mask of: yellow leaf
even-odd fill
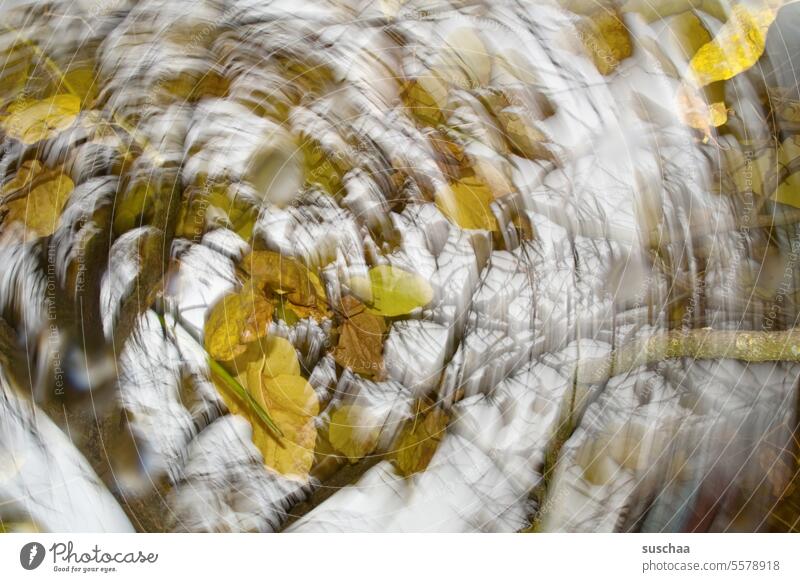
[[[694,11],[688,10],[665,20],[666,30],[665,40],[675,44],[680,50],[685,59],[689,59],[705,44],[711,41],[711,36],[702,21]]]
[[[775,18],[776,10],[769,7],[752,9],[740,4],[733,7],[731,16],[718,32],[714,39],[700,48],[689,63],[698,85],[703,86],[716,81],[727,80],[748,69],[755,64],[764,52],[767,32],[769,26]]]
[[[263,455],[265,465],[286,476],[305,481],[313,462],[316,433],[314,418],[319,412],[319,404],[315,391],[302,376],[296,350],[292,344],[284,338],[269,336],[252,343],[229,366],[239,371],[235,378],[252,398],[267,414],[282,435],[277,437],[277,432],[255,417],[252,406],[243,401],[243,397],[229,390],[222,390],[221,394],[231,413],[241,415],[251,421],[253,442]]]
[[[285,436],[279,441],[265,431],[254,434],[254,443],[261,450],[266,465],[287,476],[291,476],[306,480],[314,458],[314,449],[316,441],[316,430],[314,418],[319,412],[319,404],[315,391],[305,379],[297,375],[281,375],[274,378],[263,378],[260,391],[265,406]]]
[[[263,295],[248,284],[239,292],[228,294],[215,304],[209,314],[204,327],[204,339],[207,352],[215,360],[228,361],[243,353],[247,348],[246,344],[265,336],[272,316],[273,306]]]
[[[319,403],[314,390],[303,377],[293,374],[283,374],[273,377],[264,376],[253,377],[246,388],[257,402],[267,411],[284,436],[279,439],[259,423],[252,422],[253,431],[252,440],[263,456],[265,465],[286,476],[305,481],[313,462],[316,439],[316,430],[314,418],[319,412]],[[226,397],[226,403],[233,414],[240,414],[246,417],[248,409],[235,399]]]
[[[425,470],[436,451],[449,421],[449,415],[438,407],[432,407],[429,412],[417,416],[406,425],[397,441],[394,461],[399,474],[403,476],[408,476]]]
[[[202,179],[198,183],[187,188],[183,195],[186,203],[182,205],[178,231],[178,235],[198,241],[205,231],[217,228],[227,228],[234,231],[247,241],[250,237],[257,217],[257,207],[243,196],[236,196],[234,189],[229,184],[221,182],[212,182]]]
[[[383,368],[383,335],[387,328],[385,321],[383,317],[367,312],[362,304],[351,297],[345,297],[342,301],[345,313],[345,317],[340,330],[338,343],[333,352],[334,359],[340,365],[366,377],[377,377],[381,375]]]
[[[54,136],[71,125],[79,114],[81,101],[78,96],[66,94],[60,94],[48,99],[31,101],[9,106],[10,114],[0,121],[0,125],[8,135],[27,144],[31,144]]]
[[[702,96],[691,87],[684,84],[679,90],[677,96],[677,104],[679,113],[683,122],[693,128],[700,130],[709,135],[711,127],[718,127],[727,122],[728,112],[724,102],[708,104]]]
[[[622,60],[632,55],[632,44],[628,30],[620,15],[605,9],[601,9],[588,16],[578,27],[578,32],[582,43],[585,49],[591,57],[596,67],[601,74],[608,75],[614,71]]]
[[[252,386],[258,385],[258,377],[273,378],[283,375],[294,375],[299,376],[301,371],[295,348],[288,340],[275,336],[268,336],[256,346],[262,354],[261,358],[251,362],[247,366],[247,385]]]
[[[305,180],[307,184],[315,184],[319,186],[332,196],[338,196],[344,189],[344,176],[350,168],[350,164],[344,155],[339,154],[335,151],[331,151],[325,147],[317,140],[302,133],[300,137],[301,142],[299,148],[303,155]]]
[[[152,219],[153,209],[154,190],[150,180],[141,180],[129,185],[116,199],[114,207],[114,218],[113,223],[114,233],[118,236],[132,229],[148,223]]]
[[[14,178],[3,187],[0,199],[4,201],[8,211],[3,223],[19,222],[25,225],[25,240],[30,240],[53,233],[57,225],[62,210],[68,199],[68,195],[74,189],[74,183],[67,175],[58,170],[45,170],[38,161],[23,162]]]
[[[495,197],[488,185],[477,177],[471,176],[450,183],[449,188],[440,189],[436,195],[436,205],[447,217],[461,227],[467,229],[480,229],[492,231],[498,231],[497,221],[490,208],[490,204],[494,201]]]
[[[371,418],[362,407],[355,405],[346,405],[339,408],[332,413],[330,419],[328,440],[335,450],[344,455],[352,462],[356,462],[373,451],[377,444],[380,431],[380,427],[371,424]]]
[[[3,65],[0,69],[0,100],[4,101],[16,99],[25,90],[33,63],[32,64],[33,56],[30,47],[21,42],[17,42],[0,52],[0,61]]]
[[[186,102],[195,102],[207,97],[223,97],[228,93],[230,82],[224,76],[214,70],[203,72],[192,70],[184,70],[172,77],[162,80],[158,88],[168,95],[168,101],[179,99]]]
[[[388,265],[380,265],[370,269],[367,277],[353,277],[350,281],[351,292],[359,299],[368,305],[368,310],[375,314],[390,317],[409,314],[418,308],[425,307],[433,298],[433,290],[426,280],[416,274]]]

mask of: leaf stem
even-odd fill
[[[216,375],[233,394],[244,403],[263,424],[279,439],[284,437],[284,434],[274,421],[269,414],[252,396],[247,389],[243,386],[218,362],[209,355],[202,343],[194,333],[184,325],[178,317],[172,317],[174,324],[181,327],[203,350],[206,354],[209,367],[212,374]],[[163,328],[166,329],[166,323],[162,309],[156,307],[152,309],[156,313]]]
[[[284,434],[271,418],[268,413],[236,379],[232,376],[214,359],[208,356],[208,362],[211,370],[239,399],[243,401],[274,435],[280,438],[284,438]]]

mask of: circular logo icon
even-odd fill
[[[45,557],[45,549],[43,545],[37,542],[30,542],[23,546],[20,552],[20,562],[23,568],[27,570],[33,570],[40,566]]]

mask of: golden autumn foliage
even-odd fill
[[[274,377],[261,376],[258,382],[248,385],[248,389],[269,413],[284,436],[278,439],[258,425],[254,426],[253,441],[264,457],[264,464],[286,476],[306,480],[313,462],[316,433],[314,418],[319,412],[319,405],[316,394],[311,386],[302,376],[285,374]]]
[[[315,391],[302,376],[297,354],[291,343],[281,337],[266,337],[248,347],[248,354],[253,358],[246,362],[238,362],[241,368],[237,379],[252,398],[268,415],[282,435],[278,435],[261,421],[254,417],[252,406],[226,389],[221,392],[231,413],[241,415],[252,421],[252,440],[263,456],[265,465],[288,477],[305,481],[313,462],[316,433],[314,418],[319,412],[319,404]]]
[[[578,34],[585,50],[591,57],[598,71],[604,75],[609,75],[616,69],[621,61],[631,56],[633,48],[629,32],[620,14],[602,8],[592,13],[581,22],[578,27]]]
[[[443,436],[449,421],[449,415],[439,407],[435,406],[426,411],[416,415],[402,430],[395,446],[395,454],[394,463],[399,474],[405,477],[425,470],[433,457]]]
[[[489,205],[495,200],[495,196],[488,184],[475,175],[450,182],[448,186],[442,187],[436,194],[436,205],[452,222],[465,229],[481,229],[495,232],[499,229],[497,221]]]
[[[712,41],[705,44],[699,49],[690,62],[690,66],[697,83],[702,86],[716,81],[727,80],[752,67],[764,52],[768,27],[775,18],[776,10],[766,5],[759,8],[750,8],[741,4],[733,5],[731,16],[719,31]]]
[[[433,290],[426,280],[414,273],[388,265],[379,265],[370,269],[367,277],[351,277],[350,282],[351,292],[360,300],[366,304],[368,311],[377,315],[392,317],[409,314],[419,308],[427,306],[433,300]]]
[[[247,344],[265,336],[272,317],[273,307],[270,301],[249,282],[240,291],[226,295],[211,309],[204,328],[205,347],[211,357],[220,361],[228,361],[245,352]]]
[[[321,316],[327,313],[326,294],[319,277],[298,260],[273,251],[265,250],[252,251],[241,260],[241,268],[252,277],[254,284],[260,287],[265,286],[291,303],[296,312],[303,313],[303,317],[313,314]]]
[[[34,144],[41,140],[50,138],[72,125],[80,111],[81,101],[80,97],[69,94],[59,94],[47,99],[27,101],[12,104],[8,109],[9,113],[0,119],[0,127],[10,136],[27,144]]]
[[[0,203],[8,210],[3,220],[3,224],[21,223],[25,228],[25,239],[30,240],[38,237],[52,234],[58,224],[60,215],[74,186],[72,179],[60,170],[47,170],[36,160],[23,163],[14,178],[5,185],[0,192]]]

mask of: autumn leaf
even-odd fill
[[[440,61],[434,67],[433,73],[448,84],[463,88],[477,88],[487,86],[491,80],[492,57],[477,31],[467,27],[462,27],[454,30],[447,36],[445,44],[440,53]]]
[[[433,290],[426,280],[418,275],[390,265],[379,265],[370,269],[367,277],[351,277],[350,282],[351,292],[360,300],[366,304],[369,311],[377,315],[392,317],[408,314],[419,308],[424,307],[430,303],[433,298]]]
[[[421,76],[409,80],[404,83],[402,94],[405,105],[412,114],[425,124],[435,126],[445,123],[447,115],[447,106],[449,91],[447,83],[435,75],[430,74]]]
[[[152,218],[153,210],[154,190],[150,180],[132,183],[117,196],[114,207],[114,214],[113,225],[114,233],[118,236],[132,229],[148,223]]]
[[[4,65],[0,70],[0,99],[4,102],[18,97],[25,88],[29,80],[30,73],[33,68],[33,56],[31,48],[24,43],[17,41],[0,52],[0,59]]]
[[[548,159],[552,156],[547,146],[548,138],[536,126],[535,121],[520,108],[508,107],[497,112],[497,119],[510,146],[515,152],[529,159]],[[494,224],[490,222],[490,229]]]
[[[247,284],[240,291],[228,294],[215,304],[211,310],[204,326],[205,347],[211,357],[220,361],[228,361],[243,353],[247,349],[246,344],[265,336],[273,313],[273,305],[251,284]]]
[[[750,8],[739,4],[733,6],[731,15],[712,41],[705,44],[699,49],[690,62],[690,67],[697,83],[701,86],[717,81],[727,80],[748,69],[755,64],[764,52],[767,32],[776,14],[776,10],[770,7]]]
[[[252,441],[263,455],[265,465],[288,477],[305,481],[313,462],[316,433],[314,418],[319,412],[319,404],[315,391],[300,374],[300,367],[295,348],[288,340],[278,337],[265,337],[247,347],[250,360],[246,362],[237,360],[237,367],[241,370],[236,379],[246,391],[245,397],[230,391],[223,391],[222,395],[231,413],[241,415],[250,420],[252,425]],[[253,407],[246,401],[251,398],[268,414],[269,422],[261,422],[261,418],[254,418]],[[271,422],[278,430],[271,430]]]
[[[158,88],[169,96],[165,101],[172,101],[178,98],[187,102],[195,102],[208,97],[223,97],[228,93],[230,82],[220,72],[213,70],[202,72],[191,70],[184,70],[172,77],[163,79]]]
[[[315,184],[319,186],[332,196],[338,196],[344,189],[344,177],[351,167],[346,158],[335,151],[331,151],[311,136],[301,134],[299,147],[304,163],[303,169],[306,183],[310,185]]]
[[[297,311],[295,309],[288,301],[283,299],[284,298],[278,295],[275,308],[274,319],[284,321],[287,325],[292,326],[299,322],[301,318]]]
[[[339,335],[339,341],[333,352],[333,357],[342,367],[347,368],[363,376],[372,378],[381,376],[383,369],[383,336],[387,328],[384,318],[366,311],[364,305],[350,296],[343,298],[344,318]]]
[[[381,428],[374,425],[370,416],[363,407],[356,405],[346,405],[340,407],[333,412],[330,417],[328,440],[335,450],[348,458],[350,462],[354,463],[372,452],[376,447]]]
[[[37,142],[54,136],[71,125],[77,117],[80,110],[81,101],[80,97],[69,94],[59,94],[47,99],[15,103],[9,106],[9,114],[0,120],[0,126],[10,136],[27,144],[33,144]]]
[[[781,203],[800,208],[800,136],[796,135],[784,140],[777,153],[777,166],[770,172],[765,180],[767,184],[777,184],[774,193],[775,200]]]
[[[257,207],[244,197],[236,196],[231,185],[223,182],[210,183],[204,180],[198,184],[192,185],[185,190],[184,195],[186,202],[182,207],[178,230],[179,235],[191,239],[198,239],[205,231],[217,228],[227,228],[234,231],[245,240],[250,239],[257,217]]]
[[[495,217],[491,210],[490,205],[494,200],[495,196],[487,184],[476,176],[471,176],[451,182],[448,187],[441,188],[436,195],[436,205],[450,220],[465,229],[480,229],[492,231],[497,231],[499,228]]]
[[[691,127],[704,132],[708,139],[711,135],[711,128],[718,127],[726,123],[728,118],[728,110],[724,102],[708,104],[702,96],[694,89],[688,85],[684,84],[679,88],[676,98],[678,110],[682,122]]]
[[[700,17],[690,9],[665,20],[666,30],[666,40],[674,44],[680,49],[682,56],[688,59],[692,57],[703,45],[711,41],[711,36]]]
[[[242,259],[241,264],[242,269],[252,277],[255,283],[262,285],[266,285],[275,292],[286,297],[295,306],[325,310],[325,292],[318,276],[297,260],[269,250],[261,250],[252,252]]]
[[[418,415],[405,426],[397,440],[394,462],[399,474],[405,477],[425,470],[436,451],[449,421],[449,415],[438,407],[434,406],[428,411]]]
[[[0,200],[8,211],[3,222],[9,224],[17,221],[25,226],[25,241],[52,234],[57,226],[60,215],[74,186],[73,180],[60,170],[47,170],[36,160],[23,163],[14,178],[3,187]]]
[[[273,378],[283,375],[300,375],[301,370],[295,347],[285,338],[274,336],[270,336],[263,339],[257,346],[262,356],[248,364],[246,370],[248,386],[258,385],[258,378]]]
[[[300,375],[280,375],[273,378],[263,377],[259,387],[249,386],[255,397],[263,403],[284,435],[280,440],[276,440],[273,435],[261,430],[254,430],[253,442],[262,453],[266,465],[284,475],[306,480],[314,458],[314,449],[316,441],[316,429],[313,418],[319,413],[319,403],[315,392],[309,383]]]
[[[592,59],[599,72],[603,75],[609,75],[616,69],[621,61],[632,55],[632,45],[629,32],[620,14],[603,9],[599,9],[584,19],[578,26],[579,37],[585,49]]]

